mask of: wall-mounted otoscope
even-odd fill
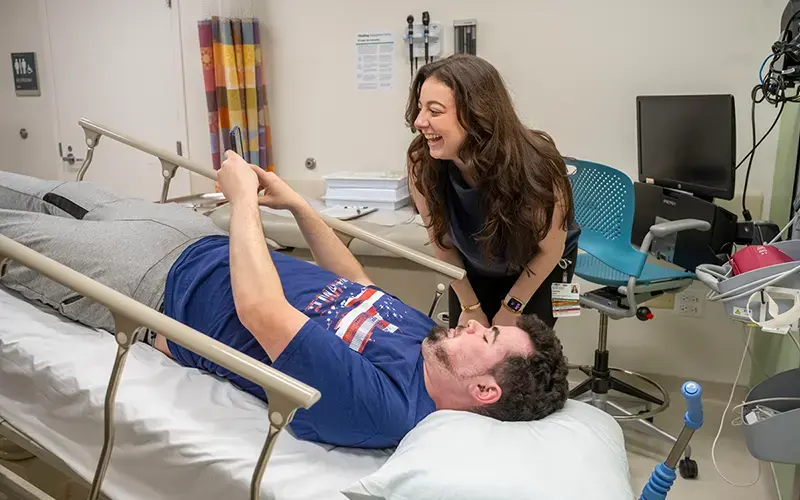
[[[442,24],[431,19],[430,13],[426,11],[422,13],[422,19],[421,24],[414,24],[414,15],[408,15],[406,19],[407,23],[407,27],[403,37],[408,39],[406,45],[409,55],[409,63],[411,67],[411,76],[412,82],[420,59],[424,58],[425,65],[432,62],[443,53],[443,39]]]
[[[413,64],[414,58],[413,42],[414,26],[414,15],[408,15],[406,20],[408,27],[408,33],[409,55],[410,75],[413,81],[414,73],[414,68]]]
[[[424,11],[422,14],[422,23],[424,27],[424,50],[425,64],[429,64],[429,32],[430,16],[428,11]]]

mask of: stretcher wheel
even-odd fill
[[[697,479],[699,471],[697,462],[689,458],[685,458],[680,460],[679,465],[679,471],[682,478],[687,479]]]

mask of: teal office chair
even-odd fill
[[[673,221],[652,225],[638,250],[631,244],[631,235],[634,217],[634,186],[630,178],[624,173],[607,166],[583,160],[567,159],[567,163],[576,169],[570,176],[573,192],[576,223],[581,229],[575,275],[600,287],[582,294],[580,298],[581,307],[597,310],[600,314],[599,338],[593,366],[575,366],[589,377],[570,392],[570,398],[586,400],[621,421],[632,421],[674,443],[677,439],[653,425],[653,416],[665,410],[669,404],[669,396],[662,386],[644,375],[622,369],[609,367],[609,353],[607,349],[608,320],[635,317],[644,322],[654,317],[645,305],[647,301],[666,293],[677,293],[687,288],[695,278],[692,273],[646,262],[650,246],[655,238],[664,238],[684,230],[710,230],[709,222],[690,219]],[[644,410],[636,414],[608,399],[611,391],[622,393],[644,404]],[[691,449],[686,447],[686,460],[681,463],[681,474],[685,477],[696,476],[696,464],[691,461]],[[617,377],[612,373],[625,373],[627,380],[645,382],[649,389],[658,391],[655,395]]]

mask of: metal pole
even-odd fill
[[[118,344],[118,348],[109,383],[107,388],[104,405],[104,442],[88,498],[90,500],[96,500],[100,497],[102,483],[108,468],[115,439],[115,428],[114,424],[115,402],[121,376],[130,347],[136,339],[135,331],[138,326],[132,321],[125,317],[115,315],[115,338]]]
[[[268,410],[269,426],[267,438],[253,473],[250,490],[250,500],[259,500],[260,496],[261,484],[266,466],[280,433],[292,420],[296,411],[296,406],[284,398],[277,395],[274,398],[270,397]]]
[[[161,160],[162,168],[162,174],[163,178],[162,191],[160,199],[160,203],[165,204],[167,199],[169,188],[171,181],[174,177],[178,167],[175,165],[163,159]]]
[[[687,426],[685,426],[678,437],[676,443],[673,447],[665,462],[666,466],[672,469],[675,469],[679,462],[693,435],[695,430]]]
[[[598,349],[600,351],[606,351],[607,345],[608,316],[607,314],[601,312],[600,319]]]
[[[87,150],[86,157],[83,162],[76,177],[76,181],[83,181],[85,175],[92,161],[95,148],[96,142],[94,144],[89,146]]]

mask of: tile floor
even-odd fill
[[[699,465],[699,477],[694,480],[684,480],[679,477],[668,498],[672,500],[724,499],[729,500],[777,500],[777,493],[769,464],[760,464],[748,454],[740,428],[730,426],[733,414],[726,418],[726,424],[717,447],[718,463],[724,474],[734,481],[745,483],[754,480],[760,465],[762,474],[757,484],[748,488],[737,488],[726,483],[715,471],[711,459],[711,448],[730,389],[724,385],[704,384],[705,425],[692,439],[693,457]],[[671,447],[665,442],[638,431],[633,424],[624,424],[632,484],[637,496],[648,480],[655,465],[664,460]],[[8,464],[0,462],[31,481],[58,500],[74,500],[86,498],[86,492],[81,486],[71,482],[36,459]],[[671,394],[672,405],[666,412],[656,417],[656,424],[673,433],[679,432],[682,427],[682,418],[685,406],[679,392],[680,382],[676,380],[659,380]],[[0,493],[0,500],[4,500],[2,493]]]

